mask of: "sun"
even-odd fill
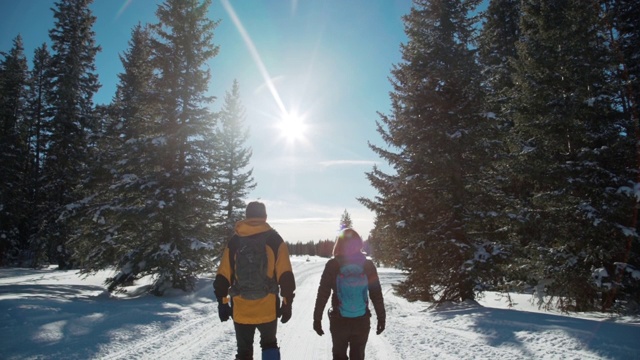
[[[281,136],[290,142],[301,140],[305,137],[307,126],[304,121],[303,117],[300,116],[294,112],[288,112],[282,116],[280,121],[277,126],[279,129]]]

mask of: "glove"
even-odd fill
[[[228,320],[232,315],[232,310],[229,304],[228,303],[224,304],[219,302],[218,307],[218,312],[221,322],[224,322]]]
[[[319,320],[314,320],[313,325],[313,330],[320,336],[324,335],[324,330],[323,332],[321,321]]]
[[[288,322],[290,319],[292,315],[292,308],[291,304],[283,304],[281,307],[280,311],[281,317],[281,321],[283,324]]]
[[[385,330],[385,320],[380,320],[379,318],[377,325],[376,334],[379,335]]]

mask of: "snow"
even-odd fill
[[[620,224],[616,224],[616,228],[617,227],[621,230],[624,235],[624,236],[631,237],[637,237],[637,230],[634,228],[626,226]]]
[[[235,353],[233,323],[219,321],[212,288],[213,275],[201,277],[193,293],[171,290],[162,298],[147,295],[149,281],[129,287],[126,294],[108,294],[102,282],[112,273],[104,271],[87,278],[80,277],[77,271],[59,271],[52,268],[42,270],[3,268],[0,272],[0,359],[231,359]],[[396,269],[379,268],[387,313],[387,329],[379,336],[372,332],[367,347],[367,359],[389,360],[410,359],[637,359],[640,351],[640,320],[597,313],[570,315],[536,309],[531,295],[511,294],[514,307],[509,309],[505,297],[490,292],[477,303],[452,304],[433,309],[425,302],[409,302],[393,294],[392,285],[405,276]],[[327,334],[321,337],[312,330],[312,314],[319,279],[327,259],[315,257],[292,257],[292,263],[298,288],[293,306],[293,318],[286,324],[279,324],[278,337],[283,359],[331,359],[331,342],[327,317],[323,318],[323,326]],[[258,334],[254,349],[259,355]]]
[[[634,182],[632,187],[626,186],[622,186],[618,188],[617,193],[622,193],[628,196],[633,196],[637,199],[636,200],[640,201],[640,183],[636,182],[635,184]]]

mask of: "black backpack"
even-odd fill
[[[238,246],[235,255],[235,262],[233,280],[229,293],[232,297],[240,295],[245,299],[254,300],[263,298],[269,294],[277,294],[278,288],[274,273],[272,278],[268,276],[268,260],[266,250],[266,234],[262,233],[251,236],[238,238]]]

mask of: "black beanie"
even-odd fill
[[[265,218],[267,217],[265,205],[264,204],[260,202],[255,201],[249,203],[246,208],[246,218]]]

